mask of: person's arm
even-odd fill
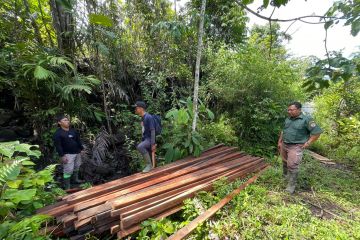
[[[314,142],[318,139],[323,131],[315,122],[310,116],[308,123],[307,124],[307,128],[310,134],[310,136],[308,140],[304,144],[302,147],[304,149],[308,147]]]
[[[283,131],[281,131],[280,134],[278,141],[278,149],[280,150],[282,146],[283,138]]]
[[[156,151],[156,140],[155,129],[151,129],[151,145],[152,151]]]
[[[54,144],[57,152],[60,157],[62,162],[64,163],[68,163],[66,162],[68,161],[64,153],[63,148],[61,142],[61,137],[59,132],[56,132],[54,136]]]
[[[82,143],[80,139],[80,136],[78,132],[74,130],[76,138],[75,139],[78,145],[82,152],[82,150],[84,150],[83,144]]]
[[[150,137],[151,149],[153,152],[156,151],[156,142],[155,125],[154,120],[152,115],[151,114],[149,118],[148,116],[147,122],[148,120],[148,125],[151,135]]]
[[[318,135],[311,135],[307,142],[305,142],[303,146],[302,147],[302,148],[306,148],[308,147],[320,137],[320,134],[316,134]]]

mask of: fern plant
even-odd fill
[[[40,237],[39,229],[43,223],[50,220],[50,217],[38,215],[27,217],[34,214],[35,210],[55,201],[56,196],[57,198],[56,188],[51,188],[51,192],[46,190],[46,186],[54,183],[53,175],[55,170],[55,165],[51,165],[40,171],[35,171],[32,167],[36,164],[32,161],[41,156],[40,151],[36,149],[38,146],[21,143],[17,141],[0,143],[0,185],[1,189],[0,196],[0,239],[43,239],[47,237]]]

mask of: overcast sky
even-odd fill
[[[325,31],[322,24],[313,25],[297,22],[291,26],[287,32],[292,35],[292,39],[286,46],[290,53],[292,53],[296,57],[314,55],[322,59],[326,55],[324,42],[325,36]],[[286,19],[315,14],[316,15],[323,15],[332,4],[334,0],[290,0],[287,5],[276,9],[273,15],[273,18]],[[341,22],[328,30],[327,46],[329,51],[336,50],[343,50],[344,56],[349,57],[351,53],[359,51],[360,41],[360,33],[357,37],[353,37],[350,33],[350,27],[344,27]],[[250,27],[254,24],[264,25],[268,22],[248,13],[250,20]],[[253,4],[249,5],[249,8],[256,11],[262,4],[262,0],[255,0]],[[267,9],[260,12],[261,15],[270,16],[273,9],[272,7],[268,7]],[[281,28],[284,32],[288,28],[291,22],[287,23],[281,23]],[[188,1],[182,0],[177,3],[181,5]],[[313,19],[313,21],[318,21],[318,19]]]

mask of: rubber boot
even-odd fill
[[[152,163],[151,158],[149,154],[150,153],[147,153],[143,155],[144,158],[146,163],[147,163],[146,167],[144,168],[142,172],[149,172],[152,168]]]
[[[296,184],[298,172],[297,170],[293,171],[295,170],[289,170],[289,174],[288,172],[289,177],[288,184],[286,190],[288,192],[291,194],[293,194],[295,191]]]
[[[79,179],[79,171],[74,171],[71,178],[72,183],[76,184],[80,184],[84,183],[84,181]]]
[[[70,177],[68,178],[64,178],[63,181],[64,186],[64,190],[67,190],[71,188],[71,183],[70,185],[71,178]]]

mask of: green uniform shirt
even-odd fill
[[[317,135],[323,132],[321,128],[314,121],[311,116],[304,115],[302,112],[298,117],[294,118],[292,118],[288,117],[285,121],[285,125],[283,131],[283,142],[285,143],[298,144],[302,144],[304,143],[309,139],[310,135]]]

